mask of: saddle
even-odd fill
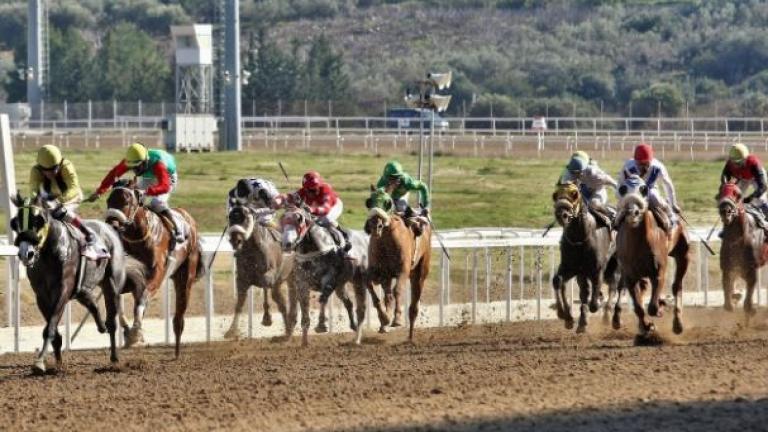
[[[600,226],[610,228],[614,225],[615,221],[616,213],[615,209],[610,207],[598,208],[587,206],[590,213],[595,219],[599,227]]]
[[[668,216],[664,210],[658,207],[649,207],[650,210],[656,220],[657,224],[668,234],[671,233],[673,227],[671,222]]]
[[[81,253],[81,255],[88,245],[85,236],[79,229],[68,223],[64,222],[63,224],[66,228],[69,234],[76,242]],[[109,251],[103,243],[102,240],[97,238],[97,241],[95,247],[99,248],[96,252],[98,256],[94,257],[86,254],[82,255],[92,261],[98,261],[99,259],[111,257]]]

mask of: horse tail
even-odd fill
[[[195,281],[200,280],[209,270],[207,266],[205,265],[203,251],[202,242],[198,239],[196,250],[197,257],[197,261]]]
[[[123,292],[143,292],[146,288],[148,278],[147,277],[148,270],[146,265],[130,255],[126,255],[125,262],[125,283]]]
[[[111,256],[109,263],[109,272],[112,280],[113,288],[117,292],[114,294],[119,295],[126,281],[126,275],[125,268],[126,254],[122,243],[114,228],[101,221],[88,221],[91,227],[96,229],[97,233],[105,244]]]
[[[610,286],[612,286],[618,282],[619,273],[618,270],[619,266],[617,254],[614,252],[609,259],[603,272],[603,276],[606,283]]]

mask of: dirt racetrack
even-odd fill
[[[555,322],[529,322],[418,331],[416,344],[406,344],[402,329],[383,336],[369,334],[363,347],[348,345],[351,335],[311,337],[309,349],[300,349],[298,337],[283,343],[262,340],[184,346],[181,360],[173,362],[170,348],[147,348],[122,352],[122,364],[109,368],[106,350],[65,353],[66,366],[59,374],[40,377],[29,375],[33,354],[0,355],[0,430],[114,430],[414,430],[493,431],[499,430],[638,431],[768,430],[768,330],[763,312],[746,330],[741,323],[742,314],[687,309],[685,334],[679,338],[668,336],[669,322],[659,323],[667,342],[661,347],[633,347],[629,313],[625,330],[610,332],[593,319],[588,335],[576,335]]]

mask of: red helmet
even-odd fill
[[[653,150],[651,146],[645,143],[641,143],[635,148],[634,153],[634,160],[639,163],[650,163],[654,157]]]
[[[319,173],[315,171],[309,171],[303,176],[302,185],[303,189],[314,189],[320,186],[322,182],[322,179]]]

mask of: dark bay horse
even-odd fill
[[[228,213],[228,237],[234,251],[237,273],[236,281],[237,299],[233,321],[225,336],[227,338],[238,338],[240,334],[239,327],[240,316],[246,299],[247,293],[251,286],[264,288],[264,313],[261,325],[270,326],[272,322],[269,308],[268,293],[271,292],[272,297],[283,317],[286,335],[290,335],[296,323],[297,313],[295,306],[296,286],[292,276],[294,268],[294,255],[283,255],[280,232],[276,228],[265,226],[258,222],[260,212],[271,212],[270,209],[252,208],[246,205],[234,205]],[[288,284],[291,309],[287,310],[285,298],[281,290],[283,283]]]
[[[298,294],[298,300],[301,310],[302,344],[306,346],[308,342],[308,329],[310,324],[309,301],[311,290],[320,291],[320,325],[326,321],[325,311],[327,302],[331,294],[335,292],[344,305],[350,319],[350,328],[355,332],[365,316],[365,295],[368,264],[368,238],[357,231],[351,231],[349,237],[352,247],[348,254],[351,259],[345,259],[338,250],[335,241],[327,229],[315,223],[310,213],[302,208],[292,207],[286,210],[281,219],[281,225],[283,229],[282,243],[284,252],[295,252],[295,269],[293,274]],[[345,287],[347,283],[352,283],[355,292],[357,321],[353,312],[353,303],[347,294]]]
[[[577,185],[570,183],[558,184],[553,195],[553,204],[556,221],[564,228],[560,243],[560,263],[552,282],[555,294],[558,318],[564,320],[566,329],[573,329],[574,321],[565,291],[565,285],[571,278],[576,277],[579,288],[580,302],[580,314],[578,326],[576,331],[580,333],[586,331],[587,323],[587,307],[591,313],[597,312],[600,304],[603,280],[609,285],[609,299],[605,304],[604,315],[607,320],[612,302],[619,308],[617,289],[620,277],[610,229],[602,225],[598,225],[596,220],[586,207]]]
[[[392,198],[385,191],[372,187],[371,195],[365,203],[369,211],[365,226],[365,232],[370,235],[369,253],[368,286],[381,323],[380,332],[386,332],[386,325],[390,322],[389,315],[394,298],[395,308],[392,326],[401,326],[402,303],[406,282],[410,280],[411,298],[409,309],[409,341],[413,340],[414,325],[418,315],[419,303],[426,279],[429,273],[431,257],[431,229],[426,223],[418,237],[401,216],[391,213],[393,206]],[[381,303],[373,288],[373,284],[381,285],[384,295],[386,311],[382,309]],[[357,344],[362,338],[362,329],[358,329]],[[393,295],[392,283],[395,282]]]
[[[85,306],[93,316],[100,334],[109,331],[110,343],[110,360],[117,363],[118,357],[115,337],[120,294],[126,279],[124,250],[118,237],[112,228],[100,221],[87,220],[83,222],[96,233],[112,257],[96,261],[86,260],[81,253],[81,241],[77,230],[68,228],[65,224],[50,217],[47,204],[17,195],[13,200],[19,211],[11,222],[12,228],[18,235],[15,242],[20,260],[26,267],[30,284],[35,294],[38,307],[47,322],[42,332],[43,344],[32,369],[37,373],[43,373],[47,370],[45,360],[49,349],[52,345],[58,369],[62,362],[62,337],[57,328],[66,304],[73,298]],[[100,286],[104,294],[107,318],[105,324],[92,294],[96,286]]]
[[[181,337],[184,327],[184,318],[193,285],[204,273],[204,264],[202,258],[202,250],[195,221],[184,209],[174,209],[187,225],[189,232],[187,239],[172,250],[173,236],[172,229],[160,217],[144,206],[142,192],[134,188],[133,184],[118,185],[112,189],[107,200],[108,208],[105,221],[117,230],[127,253],[147,266],[147,278],[146,289],[142,290],[134,309],[134,326],[131,332],[131,343],[140,342],[142,335],[142,320],[149,299],[161,286],[169,278],[173,280],[176,293],[176,306],[173,321],[173,328],[175,336],[175,358],[179,357]]]
[[[722,284],[724,292],[724,308],[729,311],[734,310],[733,299],[733,289],[736,278],[741,277],[746,283],[746,295],[744,301],[744,310],[748,318],[756,313],[752,301],[759,268],[765,265],[768,260],[768,246],[763,229],[757,225],[753,212],[760,212],[759,209],[748,208],[744,205],[741,191],[737,185],[732,183],[726,183],[721,186],[718,196],[718,209],[723,226],[720,256],[720,266],[722,274]]]
[[[617,241],[617,251],[622,277],[621,285],[629,290],[638,320],[640,333],[638,341],[648,340],[655,329],[654,324],[650,321],[643,305],[643,297],[646,286],[651,284],[651,296],[648,306],[648,315],[662,317],[664,302],[662,298],[665,287],[668,259],[670,255],[675,261],[675,274],[672,286],[675,304],[674,309],[673,331],[677,334],[683,333],[682,313],[683,305],[682,300],[683,280],[689,264],[689,239],[683,225],[679,223],[668,233],[662,228],[648,205],[648,189],[643,180],[637,176],[631,176],[618,188],[620,194]]]

